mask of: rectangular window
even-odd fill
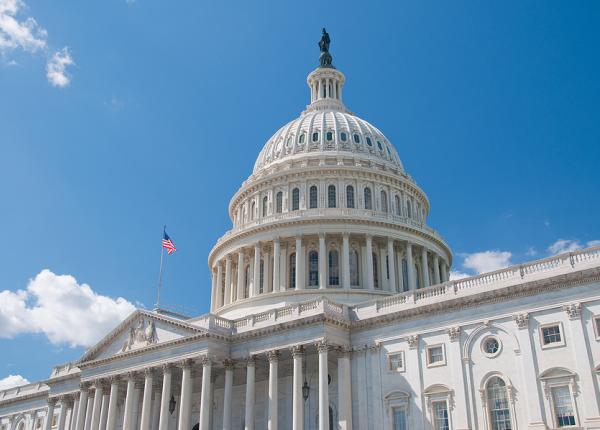
[[[449,430],[449,421],[448,414],[447,403],[444,399],[444,401],[437,401],[432,404],[432,408],[434,427],[435,430]]]
[[[393,411],[393,430],[407,430],[406,410],[403,408],[394,408]]]
[[[599,340],[600,340],[600,316],[596,316],[595,318],[594,316],[594,327],[596,335],[596,339]]]
[[[553,325],[542,326],[541,328],[542,340],[543,346],[555,345],[559,345],[563,343],[563,341],[559,324],[551,324]]]
[[[390,354],[388,358],[389,362],[389,369],[392,371],[401,372],[405,370],[404,365],[404,354],[403,352],[400,352],[396,353]]]
[[[439,345],[435,346],[427,347],[427,361],[429,366],[436,366],[445,364],[445,360],[444,351],[443,345]]]
[[[570,391],[568,386],[552,387],[552,396],[554,407],[554,411],[556,418],[556,423],[558,427],[567,427],[576,425],[574,412],[572,402]]]

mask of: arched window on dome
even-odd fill
[[[329,185],[328,188],[328,207],[331,208],[335,208],[336,206],[336,189],[335,185]]]
[[[309,262],[309,279],[308,286],[318,286],[319,279],[318,264],[318,252],[313,250],[309,252],[308,258]]]
[[[296,287],[296,254],[295,252],[290,254],[289,259],[289,289],[295,289]]]
[[[328,261],[329,265],[329,286],[339,286],[339,255],[337,250],[329,250],[329,257]]]
[[[264,291],[265,280],[264,277],[265,276],[264,269],[264,260],[262,259],[260,260],[259,279],[259,292],[261,295]]]
[[[250,220],[253,220],[255,215],[256,206],[255,201],[252,201],[251,205],[250,214]]]
[[[353,136],[354,142],[358,144],[359,142],[360,144],[360,138],[359,134],[355,133]]]
[[[350,282],[351,286],[359,286],[359,259],[357,250],[352,248],[350,251],[349,260],[350,278]]]
[[[267,216],[268,204],[268,197],[266,196],[264,196],[262,200],[262,217],[266,217]]]
[[[346,204],[347,208],[355,208],[354,189],[353,185],[348,185],[346,188]]]
[[[371,189],[368,187],[367,186],[364,190],[364,203],[365,209],[372,210],[372,200]]]
[[[249,297],[249,291],[250,271],[250,267],[248,264],[245,268],[244,275],[244,297],[247,298]]]
[[[373,275],[373,282],[374,288],[379,288],[379,276],[378,259],[376,253],[373,252],[372,255]]]
[[[490,430],[510,430],[513,428],[512,424],[508,392],[505,382],[500,377],[494,376],[486,383],[485,394],[486,392],[488,420]]]
[[[283,194],[280,190],[276,195],[276,213],[282,213],[282,208]]]
[[[412,218],[412,206],[410,200],[407,200],[406,204],[407,210],[407,214],[408,218]]]
[[[299,142],[300,144],[304,144],[305,140],[305,138],[306,138],[304,133],[300,134],[299,138]]]
[[[319,138],[319,133],[317,132],[313,132],[312,135],[312,142],[318,142]]]
[[[330,131],[329,130],[326,134],[326,140],[328,141],[332,141],[333,139],[333,133]]]
[[[294,211],[300,210],[299,209],[299,202],[300,198],[299,194],[300,192],[298,188],[294,188],[292,191],[292,206],[291,210]]]
[[[367,145],[371,147],[372,146],[372,142],[370,137],[366,137],[366,141]]]
[[[399,217],[400,216],[402,215],[401,206],[401,201],[399,196],[397,195],[395,195],[395,201],[396,213]]]
[[[314,185],[310,187],[309,192],[309,209],[313,209],[318,207],[318,191],[317,186]]]
[[[340,138],[342,142],[346,142],[347,140],[347,134],[345,132],[341,132],[340,134]]]
[[[382,189],[380,194],[381,202],[381,206],[382,212],[388,213],[388,208],[387,193],[383,190]]]

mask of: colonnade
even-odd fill
[[[224,376],[222,418],[223,430],[232,430],[232,412],[234,367],[244,367],[246,371],[245,386],[245,430],[255,430],[256,367],[260,359],[268,361],[268,430],[277,430],[279,419],[279,362],[283,350],[272,350],[263,354],[250,356],[243,360],[234,361],[229,358],[218,362],[204,356],[198,360],[186,359],[175,364],[165,364],[158,368],[149,368],[141,372],[133,372],[88,383],[82,383],[78,393],[49,399],[44,430],[51,430],[54,411],[58,399],[59,412],[57,430],[114,430],[122,424],[122,430],[169,430],[170,414],[175,413],[172,397],[179,395],[177,405],[177,430],[191,430],[195,423],[199,422],[199,430],[209,430],[212,426],[214,381],[216,372],[223,370]],[[314,346],[318,355],[318,402],[319,430],[329,430],[329,384],[328,353],[333,350],[337,351],[338,373],[338,419],[339,429],[348,430],[352,428],[351,379],[350,350],[345,347],[334,347],[324,342],[311,345],[296,345],[288,350],[293,361],[292,426],[294,430],[304,430],[304,410],[307,393],[302,391],[305,379],[303,362],[306,349]],[[201,375],[200,412],[197,421],[192,415],[192,387],[195,375]],[[181,370],[180,382],[176,387],[173,375],[176,366]],[[123,405],[122,414],[118,414],[119,404]],[[122,392],[123,384],[125,388],[124,399]]]
[[[375,290],[403,292],[449,281],[449,265],[444,257],[423,245],[387,237],[342,233],[320,234],[281,238],[275,237],[271,240],[242,246],[215,262],[212,269],[212,306],[214,310],[236,301],[268,293],[293,289],[332,288]]]

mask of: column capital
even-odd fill
[[[568,317],[572,320],[579,319],[581,316],[582,305],[578,302],[574,302],[576,303],[570,303],[563,306],[563,310],[567,313]]]
[[[353,351],[352,347],[348,346],[340,346],[337,348],[338,358],[350,358]]]
[[[191,358],[187,358],[182,360],[179,362],[179,367],[184,368],[182,369],[187,369],[192,367],[193,361]]]
[[[133,380],[134,382],[137,377],[137,372],[133,371],[130,371],[125,373],[125,379],[128,381]]]
[[[272,351],[267,351],[266,355],[269,362],[276,362],[279,360],[280,354],[278,350],[270,350]]]
[[[458,341],[460,337],[460,333],[461,329],[460,326],[455,326],[448,328],[446,331],[448,335],[451,342],[453,342]]]
[[[245,359],[246,365],[246,367],[254,367],[256,363],[256,357],[255,355],[251,355]]]
[[[166,363],[161,366],[162,368],[163,374],[171,373],[173,368],[173,365],[170,363]]]
[[[112,375],[107,378],[109,383],[112,385],[112,384],[119,383],[121,379],[119,375]]]
[[[225,370],[233,370],[235,365],[235,361],[229,358],[223,360],[223,363]]]
[[[419,341],[419,336],[420,335],[416,334],[407,337],[407,341],[409,348],[409,349],[413,349],[417,348]]]
[[[521,313],[519,314],[513,315],[513,318],[519,329],[524,329],[528,327],[529,319],[529,314],[527,313]]]
[[[47,401],[48,406],[52,406],[53,407],[55,406],[57,402],[57,398],[55,397],[49,397]]]
[[[88,391],[90,386],[89,382],[80,382],[80,391],[82,392],[86,392]]]
[[[207,367],[212,365],[212,361],[210,357],[206,355],[201,357],[200,362],[203,367]]]
[[[154,377],[156,373],[154,368],[150,367],[145,369],[144,368],[144,373],[145,377]]]
[[[295,345],[290,348],[292,356],[295,358],[298,357],[302,357],[304,354],[304,347],[301,345]]]
[[[278,236],[274,236],[276,237],[273,237],[272,241],[278,243],[280,242],[280,237]]]
[[[320,341],[316,343],[316,347],[319,353],[327,352],[330,348],[330,345],[325,341]]]
[[[319,232],[318,235],[319,239],[324,239],[325,237],[325,232]]]

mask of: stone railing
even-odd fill
[[[355,306],[350,309],[352,318],[358,320],[371,317],[381,313],[395,312],[410,308],[414,306],[439,302],[462,296],[466,296],[509,286],[576,271],[600,266],[600,247],[596,247],[550,257],[524,264],[514,266],[477,276],[451,281],[426,288],[402,293],[373,301],[366,302]]]

